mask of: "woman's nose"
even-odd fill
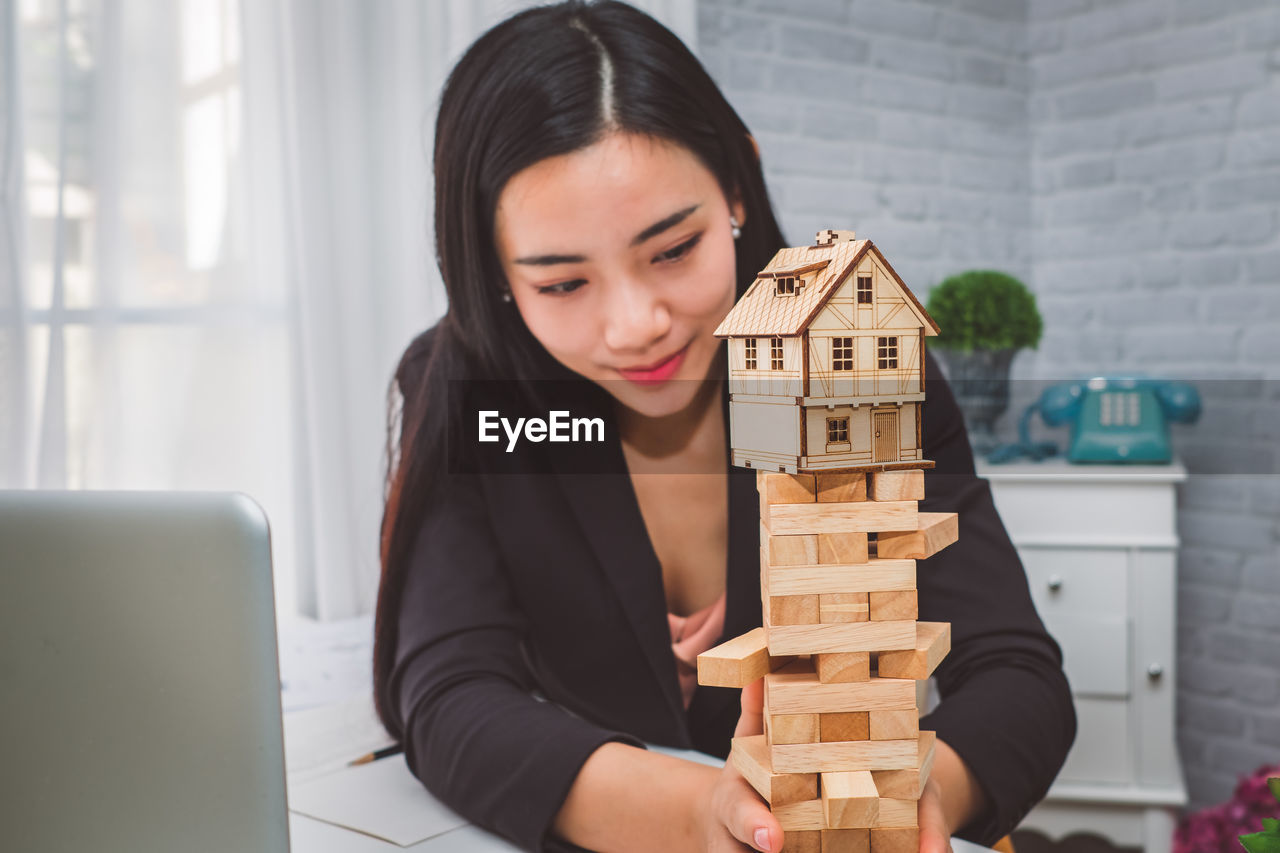
[[[664,299],[643,281],[623,280],[609,288],[610,297],[606,304],[605,331],[605,343],[612,351],[642,355],[648,351],[652,344],[662,339],[670,329],[671,321],[669,309]]]

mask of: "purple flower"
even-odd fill
[[[1268,778],[1280,776],[1280,765],[1264,765],[1251,774],[1241,777],[1229,802],[1187,815],[1178,823],[1173,842],[1173,853],[1236,853],[1242,849],[1238,839],[1240,835],[1257,832],[1261,829],[1262,818],[1280,818],[1280,804],[1267,783]]]

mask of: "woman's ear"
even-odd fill
[[[735,193],[733,197],[730,201],[730,211],[733,218],[739,226],[746,225],[746,219],[745,206],[743,203],[740,193]]]

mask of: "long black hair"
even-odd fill
[[[450,73],[440,100],[434,154],[436,249],[449,307],[436,326],[416,338],[400,359],[388,397],[386,501],[381,526],[381,578],[377,601],[373,668],[375,707],[390,735],[402,740],[402,722],[386,695],[393,664],[403,581],[420,520],[439,496],[447,465],[445,438],[451,416],[442,380],[464,375],[484,379],[571,378],[577,376],[554,360],[528,330],[513,303],[500,298],[506,280],[495,249],[494,220],[498,197],[511,177],[541,160],[586,148],[612,130],[664,139],[689,149],[714,176],[728,200],[741,199],[746,214],[735,252],[739,296],[784,242],[767,194],[755,140],[700,63],[676,36],[648,15],[622,2],[573,0],[520,12],[490,29],[473,44]]]

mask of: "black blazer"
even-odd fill
[[[740,711],[739,690],[699,686],[686,713],[671,647],[661,570],[627,475],[558,473],[449,475],[449,500],[422,520],[403,594],[394,667],[384,699],[402,721],[407,765],[429,791],[464,817],[528,850],[575,850],[548,831],[582,764],[597,747],[611,739],[643,747],[643,741],[727,756]],[[991,501],[988,483],[974,475],[973,458],[954,397],[930,355],[923,421],[925,453],[938,467],[927,472],[925,510],[959,512],[960,541],[918,567],[920,620],[952,622],[952,652],[936,671],[942,705],[921,722],[961,754],[987,792],[993,806],[958,834],[988,844],[1009,831],[1046,792],[1075,737],[1075,717],[1058,645],[1048,636],[1031,602],[1024,572]],[[758,510],[754,470],[729,467],[729,540],[724,641],[761,625]],[[605,443],[593,449],[616,471],[626,471],[615,429],[609,424]],[[444,402],[445,390],[431,387],[427,400]],[[427,351],[429,330],[409,350]]]

